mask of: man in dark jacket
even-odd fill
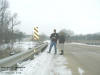
[[[58,46],[61,53],[59,54],[62,55],[64,54],[64,49],[65,37],[63,33],[59,35],[59,46]]]
[[[54,29],[54,33],[52,33],[50,37],[51,41],[50,48],[49,47],[49,52],[47,53],[50,53],[53,46],[54,46],[55,50],[55,55],[57,52],[57,47],[56,46],[58,38],[58,34],[56,33],[56,29]]]

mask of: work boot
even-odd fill
[[[54,54],[58,54],[57,53],[56,49]]]
[[[56,54],[56,53],[57,52],[53,53]]]
[[[64,54],[63,51],[62,49],[60,55],[63,55]]]
[[[50,53],[50,51],[47,52]]]

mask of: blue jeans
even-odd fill
[[[51,42],[50,47],[49,50],[50,53],[53,46],[54,46],[55,50],[55,53],[57,53],[57,51],[56,42],[52,41]]]

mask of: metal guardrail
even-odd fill
[[[42,50],[49,45],[47,44],[49,43],[44,43],[40,45],[39,46],[34,48],[35,49],[31,49],[27,51],[16,54],[17,55],[10,56],[6,58],[0,60],[0,67],[10,67],[18,63],[19,62],[24,61],[22,60],[26,59],[34,54],[39,53],[37,52],[41,52],[41,50]]]

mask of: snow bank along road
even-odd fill
[[[48,47],[47,50],[42,53],[41,53],[37,56],[36,56],[34,60],[27,61],[20,64],[19,63],[19,67],[26,67],[21,70],[19,68],[17,71],[13,72],[13,73],[9,71],[7,72],[1,72],[2,75],[72,75],[70,69],[69,70],[66,66],[66,64],[68,64],[66,59],[64,58],[65,57],[57,54],[58,55],[54,55],[53,51],[49,54],[48,52],[47,54]]]
[[[80,67],[84,70],[83,75],[100,75],[100,47],[98,46],[93,46],[81,44],[77,44],[73,43],[75,44],[65,44],[65,55],[63,55],[67,58],[67,62],[70,64],[67,64],[67,66],[70,70],[71,68],[72,74],[73,75],[79,75],[78,70],[79,70],[79,66]]]
[[[71,71],[68,69],[67,68],[65,65],[66,63],[66,61],[63,56],[60,56],[52,54],[48,54],[44,52],[43,54],[42,54],[33,61],[27,65],[24,67],[26,67],[22,73],[22,75],[30,75],[28,74],[33,75],[71,75]]]

